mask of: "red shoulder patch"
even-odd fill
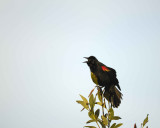
[[[102,70],[105,71],[110,71],[107,67],[103,66],[101,66]]]

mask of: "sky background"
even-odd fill
[[[135,122],[139,126],[148,113],[149,115],[149,127],[154,128],[160,127],[159,118],[160,112],[159,108],[160,104],[160,17],[160,0],[67,0],[1,0],[0,3],[0,128],[82,128],[89,119],[87,111],[79,112],[83,108],[75,102],[80,98],[79,93],[86,97],[94,86],[95,86],[90,77],[90,71],[87,65],[81,62],[85,60],[83,57],[92,55],[96,56],[98,60],[111,67],[116,69],[123,95],[123,99],[119,108],[115,110],[115,114],[123,118],[119,121],[124,123],[123,128],[132,128]]]

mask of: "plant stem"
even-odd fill
[[[110,128],[110,121],[108,117],[108,128]],[[110,108],[110,105],[108,100],[108,105],[110,111],[111,106]],[[108,113],[109,115],[109,110]]]
[[[100,128],[100,127],[97,121],[96,122],[97,124],[99,128]]]
[[[102,92],[102,113],[105,118],[104,110],[104,106],[106,106],[105,103],[105,99],[103,95],[104,93],[104,89]],[[103,127],[106,128],[106,127],[107,126]],[[103,103],[103,101],[104,101],[104,102]]]
[[[102,96],[102,113],[104,117],[104,109],[103,104],[104,106],[103,101],[103,93]]]

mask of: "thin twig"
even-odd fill
[[[97,121],[96,122],[97,124],[99,128],[100,128],[100,127]]]
[[[103,95],[104,93],[104,89],[102,92],[102,113],[105,118],[104,109],[105,103],[105,99]],[[106,128],[106,127],[107,126],[103,127]],[[104,103],[103,101],[104,98]]]
[[[104,106],[103,101],[103,92],[102,95],[102,113],[104,117],[104,109],[103,104]]]
[[[110,128],[110,121],[108,117],[108,128]],[[110,111],[111,106],[110,108],[110,104],[108,100],[108,106]],[[109,110],[108,113],[109,115]]]

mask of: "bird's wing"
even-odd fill
[[[109,75],[111,80],[113,83],[113,84],[117,86],[120,91],[121,89],[119,85],[119,80],[118,82],[116,71],[112,68],[108,67],[108,69],[111,71],[108,72],[108,76]]]
[[[119,85],[119,82],[117,78],[117,75],[115,69],[112,68],[105,65],[101,63],[100,62],[101,68],[105,73],[106,71],[112,83],[117,86],[120,91],[121,89]]]

